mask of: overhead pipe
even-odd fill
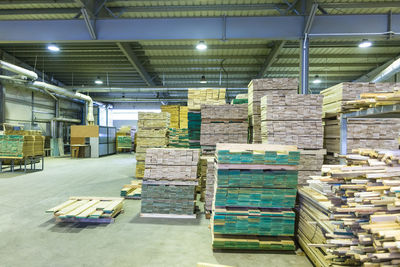
[[[400,72],[400,57],[399,57],[392,63],[378,74],[370,81],[374,83],[383,81],[389,78],[399,72]]]
[[[4,61],[0,60],[0,68],[6,69],[7,70],[18,74],[28,78],[28,79],[33,80],[37,80],[38,78],[38,77],[37,73],[34,72],[18,66]]]
[[[183,91],[187,91],[188,87],[180,88],[182,87],[175,88],[161,87],[135,88],[113,87],[97,87],[79,88],[73,87],[75,88],[70,88],[75,90],[78,92],[86,92],[101,93],[103,92],[108,93],[112,92],[119,93],[117,92],[130,93],[151,92],[157,91],[162,92]],[[227,92],[236,91],[246,91],[249,89],[247,88],[230,88]],[[188,88],[198,88],[200,89],[204,87],[197,87],[193,86]],[[220,88],[218,87],[209,87],[212,88]]]
[[[42,88],[40,89],[51,91],[56,93],[62,95],[72,98],[83,100],[87,102],[88,103],[88,107],[87,120],[89,125],[93,125],[94,124],[93,105],[93,101],[91,97],[80,93],[74,93],[63,88],[53,85],[38,81],[34,81],[32,85],[35,87]]]

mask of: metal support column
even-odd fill
[[[300,90],[301,94],[308,94],[309,80],[309,39],[307,35],[305,35],[300,41]]]
[[[0,80],[0,122],[1,124],[5,122],[5,90]],[[0,70],[0,74],[1,76],[1,72]]]
[[[35,117],[34,119],[34,93],[32,90],[31,97],[31,125],[32,129],[33,129]]]

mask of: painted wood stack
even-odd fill
[[[247,104],[235,105],[226,104],[224,105],[201,105],[201,129],[200,142],[202,150],[202,154],[215,155],[215,148],[217,143],[247,143],[248,126],[247,117]]]
[[[250,82],[248,86],[248,107],[249,131],[250,143],[261,143],[262,140],[261,135],[261,98],[266,95],[271,96],[280,96],[290,94],[297,94],[298,86],[298,79],[294,78],[267,78],[265,79],[255,79]]]
[[[142,185],[141,206],[141,217],[148,217],[183,218],[195,218],[195,187],[198,183],[197,178],[197,172],[200,154],[200,151],[195,149],[185,149],[156,148],[152,149],[148,149],[146,155],[146,167]]]
[[[301,152],[301,157],[299,167],[299,184],[305,184],[310,175],[319,175],[323,162],[324,155],[326,152],[323,148],[322,102],[323,95],[308,95],[290,94],[292,95],[274,96],[265,96],[261,98],[261,125],[262,143],[269,144],[294,145],[298,147]]]
[[[122,189],[121,188],[120,196],[125,198],[126,199],[140,199],[141,197],[141,191],[142,181],[138,180],[132,180],[130,184],[124,185]]]
[[[190,148],[201,148],[200,143],[201,119],[201,106],[206,104],[207,105],[224,105],[226,102],[226,89],[198,89],[188,89],[188,122],[189,142]]]
[[[299,190],[300,210],[300,219],[298,232],[299,242],[303,249],[317,266],[335,266],[339,265],[354,266],[398,266],[400,262],[400,255],[398,245],[400,241],[400,224],[398,219],[400,207],[400,151],[365,149],[357,149],[351,154],[344,157],[348,165],[325,165],[322,169],[322,176],[310,176],[309,185]]]
[[[299,162],[300,155],[295,146],[287,146],[256,144],[217,144],[216,159],[215,199],[213,204],[212,227],[213,249],[253,250],[295,250],[294,240],[295,214],[293,210],[296,201],[297,181],[297,166]]]
[[[144,112],[139,112],[138,117],[138,130],[136,133],[136,178],[142,179],[144,175],[145,166],[146,150],[150,148],[167,147],[168,143],[168,132],[169,126],[170,114],[165,112],[158,113]]]

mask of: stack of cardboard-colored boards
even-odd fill
[[[138,117],[138,130],[135,135],[136,139],[136,178],[142,178],[144,174],[145,165],[146,151],[149,148],[166,147],[168,144],[168,132],[169,126],[170,114],[166,112],[157,113],[145,112],[139,112]]]
[[[346,83],[341,83],[326,89],[320,92],[324,96],[323,103],[323,118],[337,117],[338,114],[342,113],[345,109],[344,107],[347,101],[359,99],[361,94],[367,93],[386,92],[393,92],[397,84],[391,83],[376,83],[348,82],[344,82]]]
[[[214,249],[267,250],[295,250],[294,240],[295,214],[293,210],[296,201],[297,181],[297,166],[299,162],[300,154],[295,146],[288,146],[257,144],[217,144],[216,161],[215,199],[213,205],[212,224]]]
[[[146,155],[146,167],[142,185],[141,206],[141,217],[186,218],[195,218],[194,209],[195,211],[195,186],[198,184],[197,179],[197,173],[200,151],[195,149],[185,149],[156,148],[152,149],[148,149]]]
[[[300,190],[300,207],[299,242],[309,257],[318,266],[359,265],[368,266],[398,266],[400,262],[400,253],[397,245],[400,240],[400,225],[399,221],[400,199],[400,151],[365,149],[356,149],[353,153],[342,157],[347,161],[347,165],[324,165],[322,169],[322,176],[310,176],[309,185]]]
[[[200,148],[200,142],[201,120],[201,105],[224,105],[226,102],[226,89],[200,89],[188,89],[188,116],[187,114],[188,122],[189,142],[190,148]]]
[[[323,95],[308,95],[290,94],[292,95],[270,96],[265,96],[261,98],[261,124],[262,142],[268,144],[296,145],[300,150],[302,155],[299,166],[299,184],[304,184],[310,175],[319,175],[323,162],[323,158],[327,151],[323,150],[322,101]]]
[[[361,147],[388,149],[393,150],[399,148],[398,138],[400,130],[400,119],[391,119],[349,118],[347,121],[347,153],[350,153],[354,149]],[[329,153],[340,153],[340,120],[325,120],[324,135],[324,146]]]
[[[161,111],[164,112],[168,112],[170,115],[170,128],[176,128],[176,129],[180,128],[180,123],[179,125],[180,120],[179,115],[180,117],[180,106],[178,105],[162,105],[161,107]]]
[[[201,129],[200,142],[203,154],[215,154],[215,147],[217,143],[247,143],[248,126],[247,117],[247,104],[233,105],[226,104],[217,106],[207,105],[202,105],[201,110]]]
[[[138,180],[135,180],[131,181],[131,184],[125,185],[124,185],[122,189],[121,188],[120,196],[125,198],[128,199],[140,199],[141,197],[141,190],[142,182]]]
[[[261,143],[261,106],[260,102],[262,97],[266,95],[271,96],[278,96],[292,94],[297,94],[298,86],[298,79],[294,78],[268,78],[264,79],[255,79],[250,82],[248,86],[248,106],[249,130],[250,143]]]
[[[46,213],[53,213],[57,221],[66,222],[77,222],[100,223],[109,223],[114,222],[114,218],[123,210],[123,198],[116,198],[94,197],[70,197],[69,200],[57,206],[46,211]]]

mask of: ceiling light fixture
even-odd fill
[[[200,83],[205,84],[207,83],[207,81],[204,74],[203,76],[202,74],[201,78]]]
[[[47,49],[53,52],[59,52],[60,50],[61,49],[57,46],[53,44],[51,44],[47,46]]]
[[[198,41],[200,42],[196,45],[196,49],[200,51],[203,51],[207,49],[208,48],[206,43],[203,41]]]
[[[103,81],[99,78],[101,77],[97,77],[95,81],[94,80],[95,84],[100,85],[104,84],[103,83]]]
[[[360,42],[358,46],[361,48],[367,48],[372,46],[372,42],[367,39],[363,39],[361,43]]]
[[[314,84],[320,84],[322,82],[318,75],[316,75],[313,81]]]

